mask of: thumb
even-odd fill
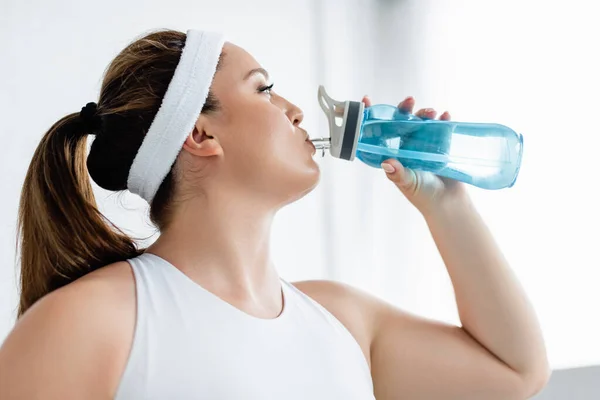
[[[381,165],[382,169],[386,172],[387,177],[398,186],[399,189],[403,192],[412,194],[416,192],[418,187],[418,177],[412,169],[406,168],[399,162],[394,159],[385,160]]]

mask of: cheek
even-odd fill
[[[318,180],[319,172],[318,167],[312,158],[311,152],[307,145],[303,143],[303,139],[284,113],[276,107],[265,102],[266,104],[255,104],[251,107],[246,108],[246,112],[238,112],[235,116],[235,120],[230,120],[226,128],[228,134],[224,143],[226,164],[234,179],[241,185],[259,192],[277,192],[288,200],[313,187]]]
[[[226,133],[223,144],[227,158],[236,165],[233,167],[241,173],[264,173],[268,170],[287,170],[294,169],[299,163],[299,159],[303,156],[302,147],[302,142],[297,135],[301,135],[291,123],[283,111],[271,103],[266,98],[248,99],[241,96],[227,103],[228,109],[222,128]]]
[[[265,107],[261,107],[256,109],[249,117],[242,121],[239,132],[242,132],[245,147],[253,149],[253,153],[259,154],[261,156],[267,156],[267,154],[276,154],[289,151],[290,145],[293,141],[294,129],[283,112],[272,105]]]

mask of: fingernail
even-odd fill
[[[391,165],[389,163],[385,163],[385,162],[381,164],[382,169],[387,173],[391,173],[395,172],[395,168]]]

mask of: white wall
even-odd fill
[[[410,94],[416,97],[418,106],[450,111],[455,120],[501,122],[525,134],[523,168],[515,188],[492,192],[472,189],[473,196],[529,294],[540,317],[553,368],[600,364],[600,327],[597,315],[600,258],[594,250],[599,237],[594,230],[600,223],[594,180],[595,152],[600,145],[594,115],[599,108],[598,62],[592,50],[600,33],[592,19],[594,1],[574,1],[568,9],[562,2],[446,0],[370,0],[232,1],[153,1],[105,1],[99,6],[59,0],[53,2],[4,0],[0,5],[0,35],[10,40],[0,41],[0,135],[7,148],[0,160],[2,186],[5,192],[0,201],[0,342],[12,325],[16,303],[14,251],[14,227],[19,192],[30,157],[43,132],[60,117],[97,98],[102,70],[127,41],[151,28],[170,27],[181,30],[192,27],[225,31],[230,40],[248,49],[273,75],[277,90],[302,107],[306,113],[305,126],[313,136],[327,134],[325,119],[316,102],[316,85],[323,83],[334,98],[357,100],[368,92],[374,101],[394,104]],[[274,257],[281,274],[289,280],[326,277],[350,282],[408,310],[447,321],[458,321],[450,282],[423,220],[379,171],[360,164],[324,158],[322,184],[305,199],[285,209],[277,219],[273,236]],[[137,235],[151,235],[142,201],[131,195],[109,196],[99,189],[100,206],[110,219]]]

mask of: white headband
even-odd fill
[[[152,201],[159,187],[171,168],[181,150],[186,138],[192,130],[205,103],[217,66],[224,42],[224,36],[219,33],[194,30],[188,30],[185,44],[173,77],[169,85],[160,107],[141,145],[130,169],[127,184],[130,191],[139,195],[149,203]]]

